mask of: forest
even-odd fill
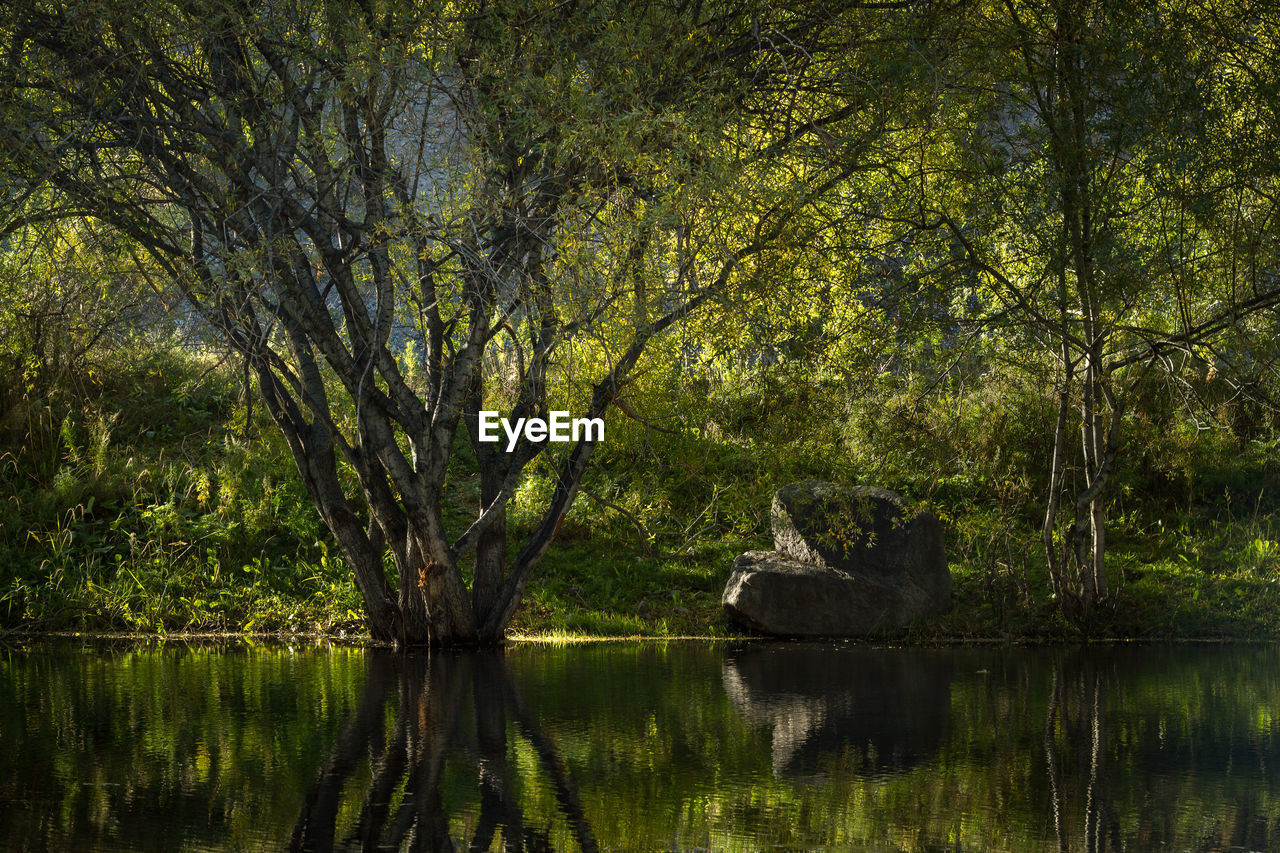
[[[600,0],[286,0],[264,4],[231,0],[9,0],[0,12],[0,633],[298,632],[447,645],[491,644],[508,637],[739,636],[719,605],[734,556],[768,540],[773,491],[803,477],[892,488],[941,518],[955,593],[950,613],[893,639],[1280,638],[1280,221],[1280,10],[1263,0]],[[481,415],[602,419],[606,429],[567,441],[480,441]]]

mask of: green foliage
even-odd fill
[[[307,183],[332,156],[332,174],[354,183],[337,193],[324,181],[300,204],[287,181],[273,190],[272,210],[371,192],[363,138],[431,131],[427,160],[401,163],[432,175],[457,155],[457,169],[435,192],[440,209],[420,209],[384,187],[378,206],[392,212],[370,227],[368,202],[326,212],[347,234],[307,234],[290,219],[272,226],[293,245],[294,277],[330,297],[349,273],[353,292],[338,297],[349,314],[395,295],[395,358],[370,369],[355,362],[359,332],[340,322],[304,397],[322,399],[336,436],[355,445],[360,437],[349,386],[421,398],[404,408],[411,421],[430,404],[433,361],[455,354],[477,320],[493,324],[475,386],[484,408],[545,407],[583,412],[599,382],[608,427],[576,500],[557,521],[560,545],[533,579],[521,631],[627,634],[728,632],[715,602],[734,552],[769,544],[769,499],[793,480],[818,478],[894,488],[937,512],[948,529],[958,610],[938,633],[963,636],[1068,636],[1076,629],[1055,615],[1043,524],[1061,546],[1082,494],[1103,512],[1088,517],[1106,537],[1110,561],[1098,571],[1122,595],[1090,627],[1119,634],[1270,634],[1280,630],[1274,589],[1280,508],[1275,198],[1280,110],[1274,9],[1246,2],[1161,5],[1157,14],[1103,1],[970,3],[939,17],[932,4],[849,4],[835,17],[801,6],[606,3],[564,14],[564,8],[520,3],[388,7],[382,24],[372,14],[344,25],[341,3],[310,6],[293,19],[273,7],[221,11],[268,38],[226,27],[215,39],[196,26],[201,14],[155,2],[105,17],[117,29],[86,27],[95,16],[28,2],[0,16],[12,85],[2,92],[5,191],[0,245],[0,619],[8,626],[172,630],[182,628],[352,628],[359,600],[289,455],[241,376],[211,355],[193,355],[191,330],[182,328],[181,346],[156,344],[154,290],[182,284],[188,302],[220,305],[233,292],[248,311],[238,341],[256,341],[292,394],[298,342],[285,340],[270,270],[280,246],[258,240],[256,220],[187,270],[196,230],[181,216],[209,216],[201,240],[238,219],[218,180],[182,183],[185,215],[150,201],[155,176],[222,174],[228,186],[255,186],[261,175],[282,174]],[[404,471],[450,452],[446,477],[419,504],[441,505],[441,526],[454,538],[476,519],[481,497],[476,451],[464,439],[425,452],[396,427]],[[397,101],[398,88],[365,100],[386,114],[346,120],[359,92],[382,92],[379,83],[419,82],[432,112],[464,77],[471,149]],[[550,446],[522,474],[507,520],[515,540],[540,529],[569,450]],[[103,81],[137,74],[135,116],[124,87],[92,87],[103,103],[49,95],[85,71],[67,60],[94,46]],[[129,139],[113,158],[71,145],[82,122]],[[167,153],[176,102],[214,130]],[[276,88],[320,92],[311,139]],[[222,37],[244,38],[252,57],[240,81],[221,75]],[[147,44],[178,58],[121,73],[120,46]],[[53,66],[18,21],[62,22]],[[494,274],[490,295],[514,286],[520,297],[471,313],[469,287]],[[364,512],[356,473],[337,464],[347,518]],[[266,123],[231,119],[243,85]],[[312,85],[269,51],[317,65]],[[629,369],[614,373],[637,340],[648,346]],[[81,203],[137,240],[84,216]]]
[[[542,572],[530,585],[530,602],[516,623],[517,632],[598,635],[733,633],[717,603],[734,556],[744,550],[770,547],[769,500],[776,487],[808,476],[893,488],[931,508],[942,519],[955,583],[955,609],[932,627],[900,635],[919,640],[1026,637],[1076,639],[1081,628],[1064,620],[1052,596],[1040,538],[1054,400],[1029,363],[928,384],[892,375],[861,386],[822,380],[787,365],[691,378],[655,371],[627,390],[630,415],[614,409],[586,487],[612,507],[580,493]],[[1120,468],[1112,511],[1112,583],[1120,592],[1121,605],[1088,626],[1095,634],[1138,637],[1280,636],[1280,544],[1274,528],[1276,461],[1270,441],[1238,439],[1232,429],[1199,430],[1170,411],[1168,400],[1156,394],[1129,413],[1134,460]],[[528,523],[522,506],[537,506],[553,485],[548,474],[537,474],[523,485],[514,523]],[[1154,535],[1177,519],[1178,536]]]
[[[6,624],[82,630],[353,630],[360,622],[358,598],[341,559],[301,488],[281,440],[262,422],[245,423],[234,374],[214,362],[172,350],[120,350],[94,365],[98,380],[90,395],[59,394],[43,407],[25,398],[11,412],[1,456],[12,475],[0,480],[0,497],[11,509],[0,527],[0,619]]]
[[[879,389],[797,379],[781,367],[692,379],[654,370],[627,390],[629,415],[614,407],[586,488],[606,504],[580,493],[512,628],[521,636],[733,635],[718,602],[733,558],[743,550],[770,547],[768,500],[777,486],[806,476],[886,486],[925,502],[944,522],[956,586],[956,608],[937,625],[902,637],[1077,636],[1054,610],[1038,542],[1045,428],[1051,401],[1018,373],[986,375],[981,382],[908,387],[887,378]],[[303,493],[283,443],[258,414],[247,424],[236,371],[178,350],[119,351],[97,361],[92,396],[57,393],[44,406],[22,398],[5,422],[0,499],[11,509],[0,520],[0,617],[10,627],[106,631],[245,630],[359,631],[359,598],[333,543]],[[1155,402],[1131,416],[1143,448],[1121,472],[1116,506],[1114,579],[1125,602],[1098,630],[1128,636],[1275,636],[1280,622],[1280,524],[1274,520],[1277,471],[1273,443],[1239,438],[1232,430],[1169,429]],[[473,463],[460,446],[456,488],[447,495],[446,517],[463,527],[479,502]],[[510,524],[532,525],[553,484],[548,468],[540,468],[520,486]]]

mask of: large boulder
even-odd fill
[[[737,557],[722,599],[723,607],[733,619],[751,629],[780,636],[845,636],[870,635],[914,621],[916,613],[908,607],[906,597],[891,585],[860,576],[835,571],[823,565],[791,559],[777,552],[751,551]]]
[[[912,508],[900,494],[886,489],[865,486],[845,487],[812,479],[788,484],[777,491],[770,510],[775,549],[785,557],[826,566],[840,572],[899,585],[906,583],[918,587],[921,594],[942,604],[949,601],[951,585],[940,522],[934,514]]]
[[[949,610],[951,583],[938,519],[930,513],[913,511],[901,496],[885,489],[841,487],[813,479],[788,485],[777,492],[772,508],[775,552],[748,552],[738,557],[721,601],[730,617],[753,630],[781,636],[872,636]]]

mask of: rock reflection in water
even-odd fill
[[[553,647],[520,645],[503,653],[403,656],[372,650],[267,648],[36,649],[0,656],[0,850],[147,853],[151,851],[409,850],[812,850],[1026,853],[1280,851],[1280,648],[1088,646],[1084,648],[893,650],[811,644],[724,646],[666,643]]]
[[[771,726],[773,773],[778,778],[804,778],[819,774],[823,758],[847,749],[856,751],[854,773],[872,775],[903,770],[934,758],[942,745],[950,714],[951,668],[948,657],[927,651],[909,652],[855,646],[796,644],[753,645],[728,655],[723,665],[722,681],[737,711],[751,724]]]
[[[508,739],[516,736],[530,749],[578,848],[586,852],[598,849],[576,791],[551,743],[524,707],[510,677],[501,651],[400,657],[389,653],[371,653],[363,695],[356,713],[342,731],[308,793],[288,849],[304,852],[410,850],[434,851],[489,850],[500,836],[503,851],[553,850],[552,828],[545,819],[532,819],[522,812]],[[461,773],[480,787],[479,810],[463,838],[457,838],[442,796],[448,764],[462,766]],[[350,818],[350,785],[357,780],[363,787],[357,816]]]

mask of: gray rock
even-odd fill
[[[899,494],[883,489],[842,487],[810,479],[779,489],[772,506],[775,552],[747,552],[737,558],[721,602],[731,618],[754,630],[782,636],[872,636],[949,610],[951,585],[939,521],[930,513],[914,513]]]
[[[852,636],[871,635],[914,621],[914,615],[906,606],[906,598],[891,585],[834,571],[822,565],[790,559],[776,552],[753,551],[742,554],[735,560],[733,572],[723,594],[722,605],[733,619],[751,629],[780,636]]]
[[[918,587],[921,596],[940,602],[949,602],[951,587],[940,522],[931,512],[913,510],[902,496],[890,490],[865,486],[845,487],[817,480],[807,480],[786,485],[776,492],[771,511],[774,544],[779,553],[792,559],[824,565],[837,571],[897,585],[905,583]]]

